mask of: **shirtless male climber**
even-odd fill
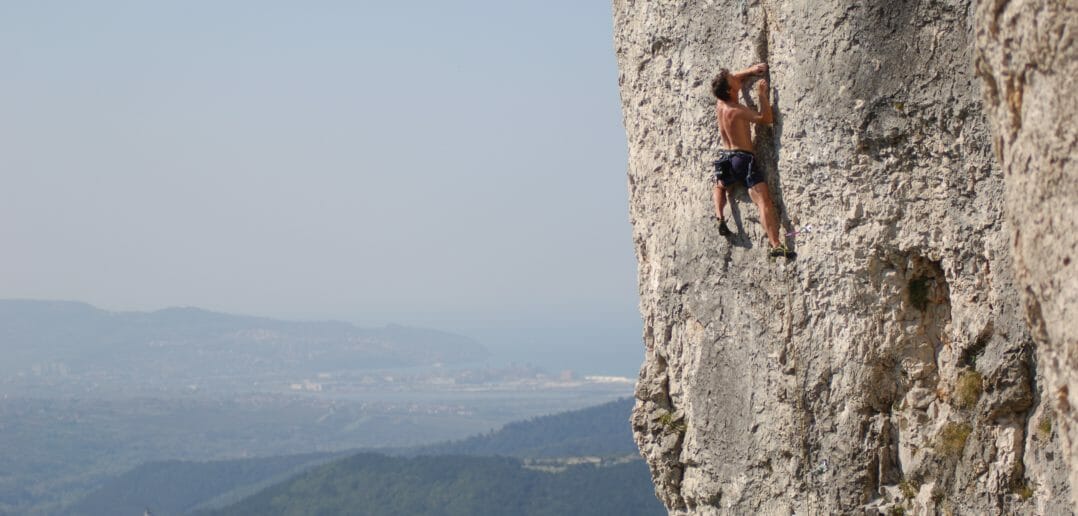
[[[764,76],[768,65],[761,63],[732,74],[728,69],[722,68],[712,82],[712,91],[717,98],[716,115],[724,147],[720,152],[720,159],[715,162],[713,197],[721,235],[728,236],[732,234],[726,223],[723,213],[727,202],[727,190],[740,181],[744,182],[752,200],[760,210],[761,220],[770,242],[769,256],[793,258],[795,254],[788,249],[780,239],[778,217],[762,170],[756,166],[749,123],[770,125],[774,121],[768,93],[769,86]],[[739,103],[737,97],[744,81],[758,76],[757,88],[759,103],[759,112]]]

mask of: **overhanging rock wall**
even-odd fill
[[[614,0],[615,43],[630,156],[629,187],[645,329],[646,361],[642,368],[632,420],[637,441],[652,469],[658,495],[673,513],[873,513],[899,506],[914,513],[1070,513],[1067,473],[1042,380],[1035,367],[1034,348],[1013,276],[1008,221],[1003,212],[1004,177],[992,154],[991,136],[981,106],[980,83],[972,71],[973,11],[968,1],[760,1]],[[764,165],[786,232],[813,227],[796,238],[797,261],[769,261],[758,214],[741,187],[734,204],[737,235],[729,240],[717,235],[707,177],[720,144],[708,85],[719,67],[742,68],[760,60],[770,64],[776,123],[755,133],[759,161]]]

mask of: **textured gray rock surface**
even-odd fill
[[[1078,391],[1078,262],[1078,231],[1078,83],[1078,3],[1072,0],[1050,1],[997,1],[984,2],[977,8],[977,71],[984,80],[985,107],[994,128],[996,150],[1004,171],[1006,186],[1006,216],[1010,223],[1018,286],[1024,297],[1027,319],[1037,344],[1039,360],[1056,403],[1050,417],[1055,419],[1071,464],[1070,484],[1078,483],[1078,416],[1069,397]]]
[[[1058,430],[1050,422],[1048,393],[1035,366],[1033,345],[1014,278],[1008,221],[1003,213],[1004,176],[992,154],[991,135],[982,110],[980,84],[973,71],[973,11],[968,1],[853,2],[848,0],[739,1],[614,0],[615,40],[630,157],[629,188],[647,348],[632,419],[635,437],[652,470],[657,494],[674,514],[750,514],[888,513],[897,506],[916,514],[1070,514],[1069,490]],[[734,204],[737,235],[729,240],[719,236],[712,214],[708,176],[719,142],[708,85],[719,67],[740,68],[761,60],[770,64],[776,123],[755,133],[759,160],[765,166],[785,231],[813,227],[796,237],[797,261],[768,261],[758,215],[742,187]]]

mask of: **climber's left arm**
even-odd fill
[[[733,75],[739,80],[744,80],[750,77],[757,76],[763,76],[767,71],[768,67],[766,63],[760,63],[734,73]]]

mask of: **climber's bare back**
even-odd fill
[[[716,106],[716,113],[724,148],[748,151],[753,153],[753,147],[749,125],[750,118],[758,113],[735,101],[726,101],[718,100]]]

